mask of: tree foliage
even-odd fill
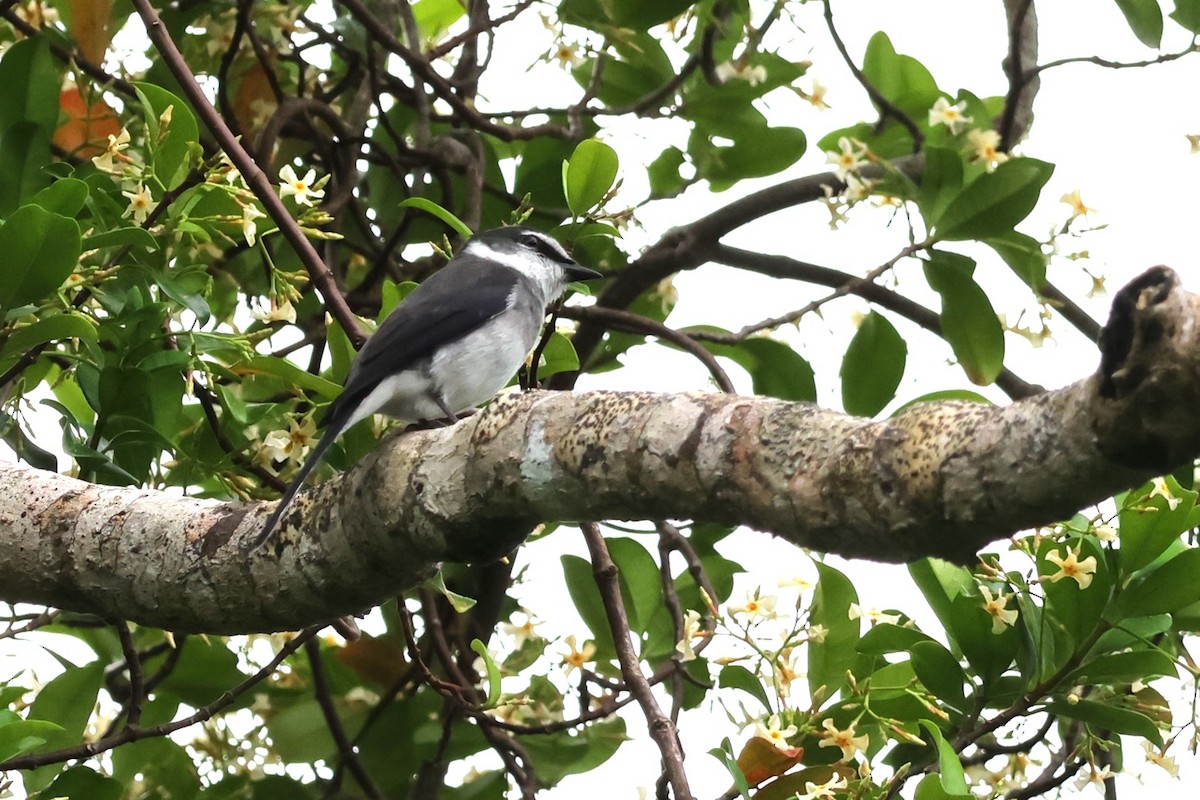
[[[1033,3],[1011,2],[1005,96],[954,91],[879,31],[860,54],[846,50],[834,21],[846,4],[743,0],[564,0],[554,3],[431,0],[254,2],[0,2],[0,388],[0,436],[22,462],[100,483],[244,500],[275,498],[299,464],[364,335],[473,231],[520,221],[551,231],[607,276],[592,304],[567,307],[537,352],[536,377],[555,389],[619,368],[632,347],[657,343],[699,359],[720,390],[742,378],[755,393],[809,403],[836,381],[845,411],[871,417],[900,405],[905,371],[945,358],[923,345],[940,337],[968,383],[1019,398],[1039,391],[1016,373],[991,287],[998,272],[1093,341],[1101,329],[1047,274],[1054,243],[1021,230],[1055,166],[1013,149],[1027,131],[1039,68]],[[291,636],[189,637],[73,612],[12,606],[6,637],[24,659],[43,648],[62,668],[1,674],[0,765],[31,796],[81,798],[525,797],[601,767],[647,724],[663,760],[659,796],[834,797],[1034,796],[1122,771],[1131,746],[1164,766],[1194,738],[1195,720],[1174,712],[1168,696],[1195,673],[1186,638],[1200,623],[1199,511],[1189,466],[963,566],[927,558],[908,567],[939,628],[921,631],[908,610],[863,608],[853,580],[819,559],[805,582],[749,590],[727,528],[656,521],[629,532],[582,525],[588,555],[563,555],[559,567],[583,628],[565,638],[543,636],[527,609],[523,560],[446,567],[437,581],[375,611],[368,635],[350,642],[312,628]],[[825,204],[835,227],[863,206],[893,207],[909,243],[875,268],[831,268],[723,243],[724,236],[766,216],[807,204]],[[678,296],[668,278],[711,262],[788,281],[813,299],[735,330],[667,325]],[[800,129],[771,112],[768,97],[825,103],[803,54],[806,36],[834,40],[878,115],[841,130]],[[851,294],[873,305],[844,349],[839,376],[817,372],[787,327]],[[1200,1],[1117,0],[1134,36],[1150,49],[1183,30],[1195,50]],[[727,709],[710,756],[682,752],[674,727],[704,726],[695,710]],[[375,446],[380,423],[363,422],[333,447],[328,470],[347,468]],[[661,204],[680,209],[675,229],[646,231],[651,244],[635,253],[630,221]],[[688,788],[687,776],[701,758],[727,768],[727,785]],[[827,153],[832,172],[798,178],[787,172],[812,147]],[[960,381],[927,398],[987,402]],[[643,125],[656,152],[615,144]],[[912,262],[923,268],[903,284],[886,282]],[[46,445],[46,419],[61,431],[61,443]],[[534,537],[568,536],[549,521]],[[1083,211],[1055,235],[1074,235]]]

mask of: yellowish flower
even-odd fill
[[[127,157],[119,155],[129,146],[130,136],[128,130],[123,127],[117,135],[109,134],[107,147],[103,153],[92,158],[93,163],[99,170],[110,173],[119,171],[114,163],[114,159],[123,159]]]
[[[703,628],[699,612],[689,609],[686,613],[684,621],[683,638],[676,644],[676,650],[681,656],[681,661],[685,662],[693,660],[697,657],[694,648],[694,640],[703,635]]]
[[[1071,206],[1072,210],[1071,220],[1081,216],[1086,216],[1090,213],[1096,211],[1096,209],[1089,207],[1082,201],[1080,191],[1077,189],[1069,193],[1065,194],[1060,198],[1061,202],[1065,203]]]
[[[805,792],[796,796],[796,800],[825,800],[835,797],[835,792],[846,789],[848,785],[848,779],[835,774],[829,781],[822,783],[805,782]]]
[[[298,463],[316,442],[316,429],[311,417],[305,416],[298,422],[295,418],[289,419],[287,431],[273,431],[267,434],[262,443],[262,450],[270,461],[292,461]]]
[[[742,604],[729,606],[730,613],[744,613],[750,621],[758,617],[770,619],[775,617],[775,609],[777,598],[773,595],[760,595],[760,590],[756,590],[752,593],[748,593],[746,602]]]
[[[132,217],[135,224],[141,224],[145,221],[154,206],[154,201],[149,191],[143,184],[139,184],[134,192],[122,191],[122,195],[129,199],[129,204],[122,217]]]
[[[1161,497],[1167,502],[1169,511],[1174,511],[1182,501],[1182,499],[1174,496],[1169,485],[1164,478],[1160,477],[1152,481],[1153,487],[1148,497]]]
[[[1082,545],[1078,544],[1073,550],[1069,548],[1065,557],[1057,551],[1052,551],[1047,554],[1046,559],[1059,566],[1059,571],[1043,579],[1054,583],[1064,578],[1070,578],[1077,582],[1081,590],[1089,588],[1097,568],[1097,560],[1093,555],[1080,560],[1079,555]]]
[[[515,642],[518,647],[528,641],[539,637],[535,630],[537,623],[531,615],[527,614],[523,614],[525,622],[517,625],[515,621],[510,623],[504,623],[500,626],[506,633],[514,637]]]
[[[989,172],[998,164],[1004,162],[1009,158],[1008,154],[1003,152],[998,149],[1001,143],[1001,136],[996,130],[971,129],[967,135],[968,143],[972,151],[972,159],[986,163]]]
[[[824,110],[828,108],[825,98],[828,88],[814,79],[812,85],[812,89],[808,92],[802,95],[815,107],[819,110]]]
[[[931,127],[943,123],[949,130],[952,135],[957,135],[962,128],[974,120],[965,115],[965,101],[953,105],[944,97],[939,97],[928,113],[928,122]]]
[[[863,144],[847,137],[840,137],[838,141],[838,151],[826,151],[827,163],[835,165],[834,172],[840,180],[845,181],[850,173],[857,172],[860,167],[868,162],[865,160],[866,148]]]
[[[781,728],[781,720],[779,714],[772,714],[765,723],[759,721],[756,725],[755,736],[766,739],[777,747],[785,748],[790,746],[787,740],[798,732],[797,725],[789,725],[785,728]]]
[[[895,624],[899,624],[901,617],[897,614],[890,614],[874,608],[865,609],[856,603],[851,603],[848,610],[848,616],[850,620],[859,619],[866,619],[870,621],[872,625],[882,623]]]
[[[822,721],[822,726],[828,734],[819,741],[821,747],[839,747],[842,752],[842,760],[849,761],[854,758],[858,752],[867,748],[869,744],[869,734],[855,735],[856,726],[853,722],[844,730],[838,729],[832,719],[827,718]]]
[[[1200,134],[1185,134],[1186,137],[1189,143],[1191,154],[1195,154],[1200,153]]]
[[[980,591],[984,599],[983,607],[986,612],[993,617],[992,634],[1000,634],[1008,627],[1013,625],[1018,617],[1018,611],[1014,609],[1009,611],[1006,607],[1011,595],[1005,595],[1001,590],[994,598],[988,586],[980,586]]]
[[[255,246],[257,230],[256,219],[265,217],[266,215],[258,210],[254,205],[245,205],[242,209],[242,221],[241,223],[243,235],[248,245],[252,247]]]
[[[585,643],[581,650],[577,645],[577,641],[575,635],[568,635],[564,641],[569,649],[562,657],[568,676],[575,668],[583,668],[585,664],[593,660],[596,649],[594,642],[589,641]]]
[[[1159,751],[1150,741],[1143,741],[1142,745],[1146,752],[1146,757],[1148,761],[1158,766],[1167,772],[1171,777],[1175,778],[1179,777],[1178,769],[1173,756],[1168,756],[1164,753]]]

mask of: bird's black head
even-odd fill
[[[559,276],[565,282],[601,277],[600,273],[579,264],[568,254],[561,244],[549,235],[525,226],[509,226],[482,232],[473,237],[464,247],[465,253],[493,260],[529,276],[541,282],[546,282],[546,278]]]

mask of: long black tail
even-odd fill
[[[248,551],[256,550],[269,540],[276,528],[282,516],[286,511],[312,471],[321,461],[325,453],[342,432],[340,425],[332,425],[326,428],[322,436],[268,519],[259,535],[249,547]]]

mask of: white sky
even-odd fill
[[[1188,99],[1200,84],[1200,58],[1147,69],[1115,71],[1088,65],[1066,66],[1044,74],[1032,134],[1019,151],[1058,164],[1042,202],[1021,229],[1040,239],[1069,216],[1059,196],[1078,188],[1087,204],[1099,210],[1090,221],[1105,228],[1063,245],[1066,251],[1089,250],[1091,258],[1082,262],[1054,259],[1048,276],[1071,297],[1081,299],[1092,282],[1079,266],[1109,277],[1110,292],[1148,266],[1164,263],[1175,267],[1189,283],[1200,239],[1194,188],[1200,173],[1200,156],[1190,156],[1185,134],[1200,133],[1200,106]],[[856,59],[875,30],[886,30],[898,52],[917,56],[950,94],[964,87],[981,96],[1003,93],[1005,86],[1000,64],[1006,48],[1000,2],[861,0],[835,4],[840,32]],[[646,243],[756,187],[827,169],[815,142],[826,132],[873,116],[868,101],[827,41],[818,2],[794,8],[804,30],[791,46],[793,56],[814,61],[810,74],[829,87],[825,113],[779,91],[769,99],[772,122],[804,128],[811,149],[789,173],[750,183],[718,196],[700,190],[644,209],[628,241]],[[902,222],[887,225],[889,212],[860,206],[838,232],[829,231],[826,209],[815,204],[777,214],[730,236],[727,242],[860,273],[890,258],[906,241]],[[675,326],[704,323],[733,328],[796,308],[826,291],[806,292],[800,287],[725,269],[701,268],[676,280],[681,300],[669,322]],[[1040,3],[1041,60],[1096,54],[1120,61],[1152,57],[1130,33],[1114,3],[1088,3],[1085,18],[1079,3]],[[1056,338],[1037,351],[1017,336],[1008,336],[1009,363],[1019,375],[1052,388],[1080,379],[1094,369],[1097,353],[1059,319],[1050,322]],[[706,372],[686,356],[651,346],[632,350],[624,370],[584,379],[580,388],[629,388],[674,391],[711,388]],[[815,365],[822,404],[838,407],[836,375],[855,313],[867,305],[849,297],[828,307],[823,317],[808,316],[791,342]],[[546,635],[585,634],[583,627],[559,615],[569,605],[557,560],[560,552],[584,552],[580,538],[566,531],[526,547],[521,560],[533,563],[528,601],[545,621]],[[595,797],[598,779],[615,789],[604,794],[633,797],[637,785],[652,789],[659,759],[636,714],[629,718],[629,734],[636,737],[599,773],[568,779],[547,798]],[[726,772],[705,752],[731,734],[736,747],[742,742],[721,711],[686,714],[681,729],[693,789],[700,796],[715,796],[729,784]],[[792,547],[757,533],[744,533],[728,554],[750,567],[754,579],[741,585],[773,591],[778,577],[812,572],[807,560]],[[908,366],[898,401],[952,385],[971,388],[957,367],[948,363],[950,349],[928,334],[910,336]],[[901,608],[918,619],[929,620],[902,567],[856,562],[847,566],[865,606]],[[605,134],[621,155],[631,202],[644,182],[642,166],[661,152],[664,134],[681,129],[666,121]],[[977,274],[1008,319],[1037,310],[999,259],[974,252],[981,259]],[[1132,776],[1120,778],[1120,791],[1128,798],[1152,789],[1165,800],[1194,796],[1182,788],[1200,777],[1195,759],[1175,747],[1184,781],[1168,781],[1151,767],[1147,787]],[[534,42],[552,41],[534,24],[514,67],[523,88],[538,80],[539,102],[557,81],[568,92],[574,83],[544,64],[524,73]],[[1165,50],[1185,47],[1186,36],[1168,20]],[[906,291],[920,283],[914,266],[897,270]],[[1097,319],[1105,319],[1108,297],[1084,303]],[[1127,763],[1140,772],[1140,748],[1128,748]],[[749,381],[728,365],[738,384],[748,391]],[[907,337],[914,329],[892,318]]]

